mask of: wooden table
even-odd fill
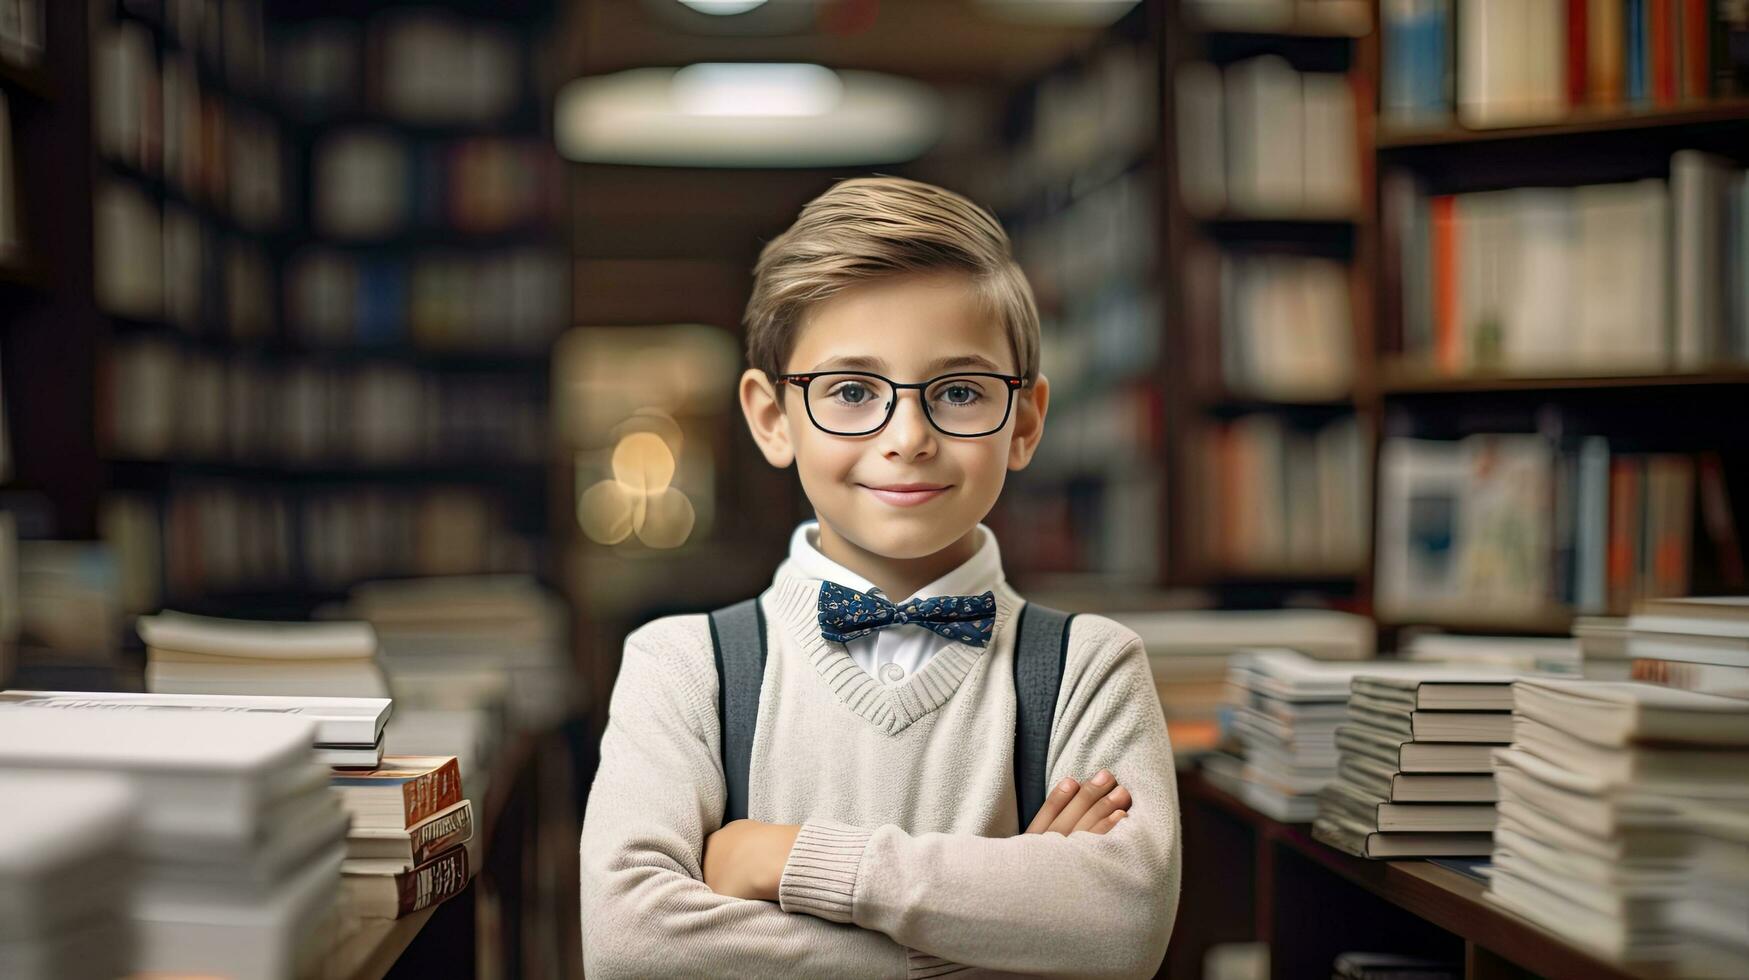
[[[380,980],[388,976],[429,977],[472,977],[476,974],[475,895],[479,883],[475,878],[460,894],[438,905],[396,920],[342,917],[339,937],[319,976],[324,980]]]
[[[1276,978],[1326,977],[1337,953],[1356,950],[1405,953],[1462,962],[1471,980],[1544,976],[1561,980],[1643,980],[1648,975],[1602,958],[1485,899],[1481,882],[1424,860],[1380,861],[1351,857],[1312,839],[1308,825],[1284,824],[1259,813],[1192,772],[1180,772],[1179,783],[1183,830],[1184,876],[1179,915],[1164,970],[1167,977],[1199,977],[1205,950],[1218,943],[1257,940],[1271,946],[1271,973]]]

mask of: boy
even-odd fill
[[[757,445],[774,467],[794,465],[818,519],[795,530],[790,556],[758,599],[768,656],[760,684],[743,819],[726,822],[715,623],[701,615],[660,618],[629,635],[581,836],[584,972],[593,979],[624,976],[966,977],[1004,972],[1066,976],[1151,977],[1162,960],[1179,898],[1179,842],[1172,755],[1145,652],[1136,634],[1101,616],[1075,616],[1061,650],[1061,681],[1045,758],[1056,788],[1021,834],[1015,783],[1015,633],[1024,602],[1003,580],[996,540],[984,524],[1008,470],[1027,466],[1042,434],[1050,387],[1038,370],[1038,314],[999,223],[961,196],[909,180],[877,178],[843,181],[805,207],[793,226],[763,249],[746,318],[750,368],[741,379],[741,405]]]

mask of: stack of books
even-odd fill
[[[1165,712],[1176,759],[1187,765],[1198,753],[1214,749],[1221,739],[1221,714],[1228,709],[1228,665],[1237,652],[1253,648],[1288,649],[1318,660],[1343,661],[1370,659],[1374,654],[1375,632],[1369,620],[1346,613],[1320,610],[1268,610],[1240,612],[1190,611],[1114,612],[1112,618],[1137,632],[1147,650],[1157,692]]]
[[[1517,683],[1513,746],[1494,751],[1500,802],[1488,898],[1578,945],[1639,969],[1705,976],[1743,975],[1749,956],[1749,920],[1729,916],[1749,891],[1749,835],[1744,832],[1749,799],[1749,702],[1641,683],[1526,678]],[[1735,953],[1737,969],[1720,972],[1717,958]],[[1707,896],[1722,892],[1732,896],[1724,906],[1708,905]]]
[[[13,980],[106,980],[129,972],[133,936],[127,918],[128,897],[134,886],[130,845],[137,799],[124,780],[116,776],[0,772],[0,798],[12,804],[0,808],[0,975]]]
[[[1749,699],[1749,596],[1674,598],[1641,602],[1628,622],[1627,653],[1630,659],[1629,674],[1635,679],[1698,692]]]
[[[328,771],[313,759],[314,725],[298,718],[227,712],[108,711],[85,708],[64,709],[0,708],[0,768],[108,773],[124,777],[139,798],[138,819],[130,844],[139,863],[138,885],[129,892],[128,907],[136,944],[127,972],[156,971],[244,977],[307,976],[326,955],[333,935],[348,817],[328,785]],[[102,887],[81,885],[79,891],[99,892]]]
[[[271,696],[387,698],[388,686],[377,660],[377,638],[369,624],[357,622],[253,622],[165,612],[140,618],[138,629],[147,646],[146,686],[153,692],[169,694],[246,694]]]
[[[1320,663],[1288,650],[1243,651],[1234,657],[1228,675],[1233,702],[1232,728],[1245,753],[1238,785],[1226,787],[1251,807],[1281,822],[1308,822],[1317,815],[1318,793],[1336,777],[1335,731],[1344,716],[1352,671],[1373,665]]]
[[[455,757],[390,756],[374,771],[335,772],[332,783],[352,820],[343,865],[342,908],[350,915],[368,918],[401,918],[453,897],[466,886],[472,866],[467,846],[474,840],[472,803],[463,796],[460,768]]]
[[[1686,893],[1678,900],[1674,918],[1679,924],[1688,963],[1696,975],[1749,976],[1749,808],[1700,802],[1683,806],[1683,815],[1692,833],[1692,875]]]
[[[1324,790],[1313,836],[1347,853],[1369,858],[1485,856],[1490,853],[1496,816],[1490,752],[1512,740],[1512,676],[1501,674],[1457,674],[1441,668],[1409,669],[1394,673],[1360,673],[1353,680],[1346,722],[1336,733],[1339,778]]]
[[[383,733],[392,709],[392,701],[380,698],[273,697],[238,695],[205,695],[58,691],[0,690],[0,706],[100,710],[126,712],[211,712],[291,716],[315,723],[313,746],[317,762],[331,767],[372,769],[380,765],[383,757]]]

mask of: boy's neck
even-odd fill
[[[866,579],[892,602],[899,602],[910,597],[918,590],[963,564],[975,554],[978,542],[976,527],[959,539],[934,553],[916,558],[894,558],[863,549],[839,535],[822,519],[819,523],[819,549],[824,556]]]

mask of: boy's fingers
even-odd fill
[[[1080,789],[1052,822],[1048,830],[1066,835],[1072,831],[1086,812],[1098,800],[1110,792],[1117,785],[1115,777],[1107,770],[1102,770],[1091,779],[1083,783]]]
[[[1024,832],[1029,833],[1042,833],[1048,828],[1080,787],[1079,783],[1071,777],[1065,777],[1048,795],[1040,809]]]
[[[1093,805],[1075,826],[1075,831],[1092,830],[1115,811],[1128,809],[1134,804],[1128,789],[1119,785]]]
[[[1116,810],[1098,824],[1098,828],[1095,832],[1099,834],[1104,834],[1113,828],[1120,822],[1127,817],[1128,810]]]

